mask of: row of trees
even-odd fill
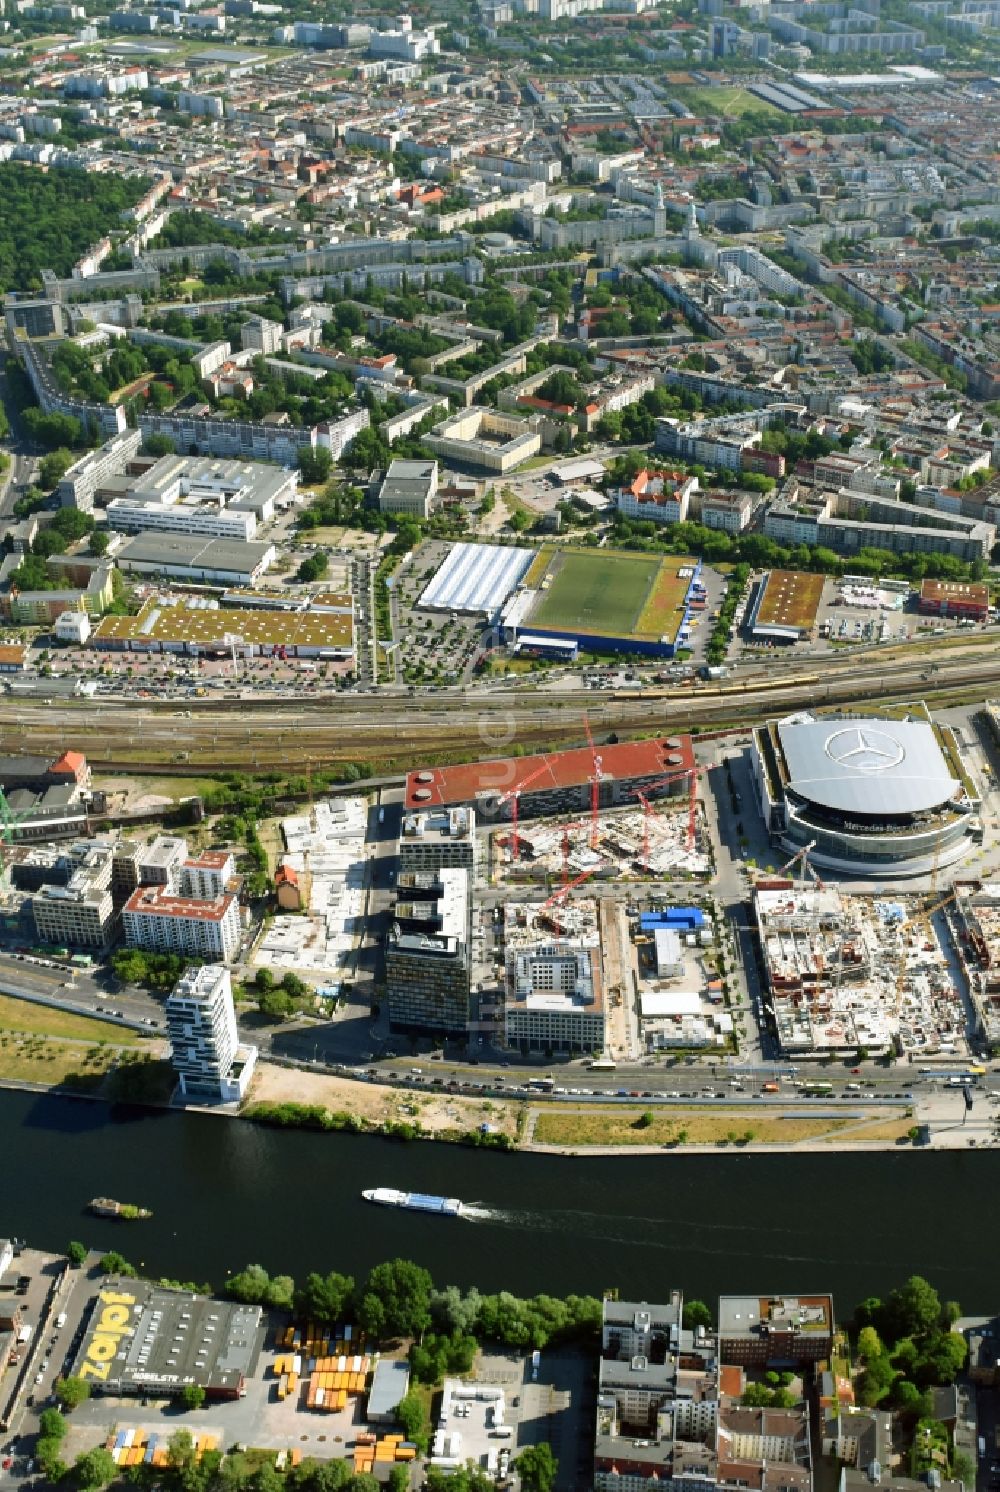
[[[946,553],[897,553],[866,546],[851,556],[842,556],[827,547],[802,544],[783,545],[763,534],[749,533],[734,536],[693,523],[666,525],[630,519],[616,512],[612,525],[612,543],[628,550],[700,555],[706,563],[733,562],[746,564],[755,569],[780,568],[797,569],[838,576],[848,572],[873,578],[884,575],[901,576],[915,582],[925,578],[956,580],[980,580],[989,568],[985,560],[965,561]],[[763,483],[772,480],[750,472],[742,485],[749,486],[752,477]]]
[[[417,1338],[425,1354],[417,1358],[421,1376],[435,1382],[438,1366],[466,1355],[465,1338],[494,1341],[519,1349],[541,1349],[552,1341],[595,1336],[601,1324],[601,1303],[596,1297],[572,1295],[563,1298],[542,1294],[525,1299],[506,1291],[491,1295],[482,1294],[474,1287],[464,1293],[457,1285],[438,1289],[428,1271],[410,1260],[397,1259],[375,1265],[362,1285],[339,1272],[311,1273],[299,1289],[288,1276],[270,1276],[262,1265],[251,1264],[227,1281],[227,1293],[243,1302],[283,1306],[323,1325],[349,1321],[358,1323],[367,1334],[381,1340],[406,1337]]]
[[[386,1484],[369,1474],[355,1474],[348,1459],[306,1460],[282,1474],[268,1461],[261,1465],[258,1458],[238,1450],[225,1455],[220,1450],[197,1452],[191,1432],[179,1428],[168,1438],[166,1466],[156,1468],[143,1464],[127,1469],[126,1480],[133,1487],[162,1489],[166,1492],[386,1492],[408,1492],[411,1471],[405,1464],[392,1467]],[[49,1482],[60,1482],[84,1492],[99,1492],[121,1474],[109,1452],[99,1446],[78,1456],[72,1466],[67,1466],[59,1455],[66,1432],[64,1420],[62,1430],[51,1430],[45,1441],[45,1461],[36,1456]],[[464,1469],[446,1475],[434,1468],[428,1468],[424,1485],[432,1492],[494,1492],[495,1481],[476,1469]],[[556,1464],[548,1447],[523,1452],[518,1465],[525,1492],[552,1492]],[[44,1413],[62,1420],[57,1410]]]

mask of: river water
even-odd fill
[[[657,1156],[570,1158],[492,1152],[369,1137],[272,1130],[220,1117],[116,1109],[94,1102],[0,1090],[0,1232],[58,1251],[73,1237],[104,1250],[113,1246],[153,1275],[216,1283],[249,1261],[301,1278],[313,1268],[361,1275],[381,1259],[403,1255],[429,1267],[437,1282],[529,1293],[599,1293],[610,1286],[636,1298],[662,1299],[672,1286],[708,1300],[727,1291],[832,1291],[842,1313],[867,1294],[884,1292],[913,1271],[927,1275],[943,1295],[971,1310],[996,1309],[996,1240],[1000,1233],[1000,1157],[993,1151],[856,1154]],[[372,1206],[360,1198],[361,1189],[381,1185],[447,1194],[480,1204],[480,1216],[462,1222]],[[130,1224],[92,1218],[84,1212],[89,1197],[102,1194],[153,1208],[152,1221]]]

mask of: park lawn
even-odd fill
[[[687,104],[699,118],[714,115],[737,120],[746,114],[759,112],[777,116],[782,112],[742,87],[721,87],[701,87],[678,89],[676,95],[680,102]]]
[[[527,623],[531,627],[561,629],[602,636],[626,637],[631,635],[652,588],[661,564],[660,558],[593,551],[564,551],[549,589],[543,592]]]
[[[529,674],[535,671],[535,659],[505,658],[499,659],[491,659],[487,667],[487,672],[492,676],[501,676],[519,674]]]
[[[883,1118],[873,1118],[870,1122],[862,1121],[854,1121],[850,1135],[845,1137],[859,1142],[870,1141],[892,1141],[905,1137],[915,1121],[912,1116],[887,1119]],[[830,1135],[827,1140],[834,1142],[837,1137]]]
[[[139,1032],[112,1023],[0,994],[0,1031],[7,1033],[24,1033],[65,1038],[78,1041],[105,1042],[118,1047],[135,1046],[145,1039]]]
[[[575,1147],[591,1145],[665,1145],[672,1142],[680,1131],[686,1131],[686,1144],[717,1143],[732,1135],[738,1140],[752,1130],[752,1143],[776,1144],[831,1137],[850,1123],[848,1118],[822,1119],[795,1116],[786,1120],[748,1109],[723,1113],[700,1108],[671,1109],[669,1113],[657,1108],[646,1111],[640,1106],[577,1110],[561,1106],[556,1110],[539,1112],[533,1134],[534,1143]],[[653,1114],[653,1121],[648,1127],[638,1128],[636,1122],[645,1111]]]
[[[0,1079],[24,1081],[53,1086],[67,1083],[82,1088],[93,1088],[115,1063],[118,1055],[114,1048],[89,1047],[77,1042],[66,1042],[12,1034],[0,1037]],[[83,1078],[82,1082],[75,1084],[71,1080],[74,1075]]]
[[[320,526],[316,528],[301,531],[298,536],[303,542],[335,548],[339,548],[344,540],[347,530],[344,525],[335,525],[333,526]]]

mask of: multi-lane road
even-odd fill
[[[162,1006],[140,990],[120,987],[112,976],[99,969],[95,973],[71,969],[55,961],[0,952],[0,993],[55,1006],[84,1015],[105,1017],[109,1022],[109,1040],[114,1025],[129,1026],[147,1030],[160,1029],[163,1024]]]

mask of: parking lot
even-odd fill
[[[451,546],[443,541],[433,540],[421,545],[399,565],[393,575],[390,593],[393,618],[393,636],[397,644],[397,667],[399,680],[410,684],[425,683],[440,684],[455,683],[466,673],[478,652],[485,621],[484,616],[421,610],[417,604],[425,588],[446,557]]]
[[[529,1374],[522,1390],[517,1433],[517,1447],[548,1441],[559,1463],[556,1492],[570,1492],[588,1483],[592,1475],[592,1444],[596,1365],[595,1359],[583,1353],[557,1349],[541,1352],[537,1381],[532,1381]]]

